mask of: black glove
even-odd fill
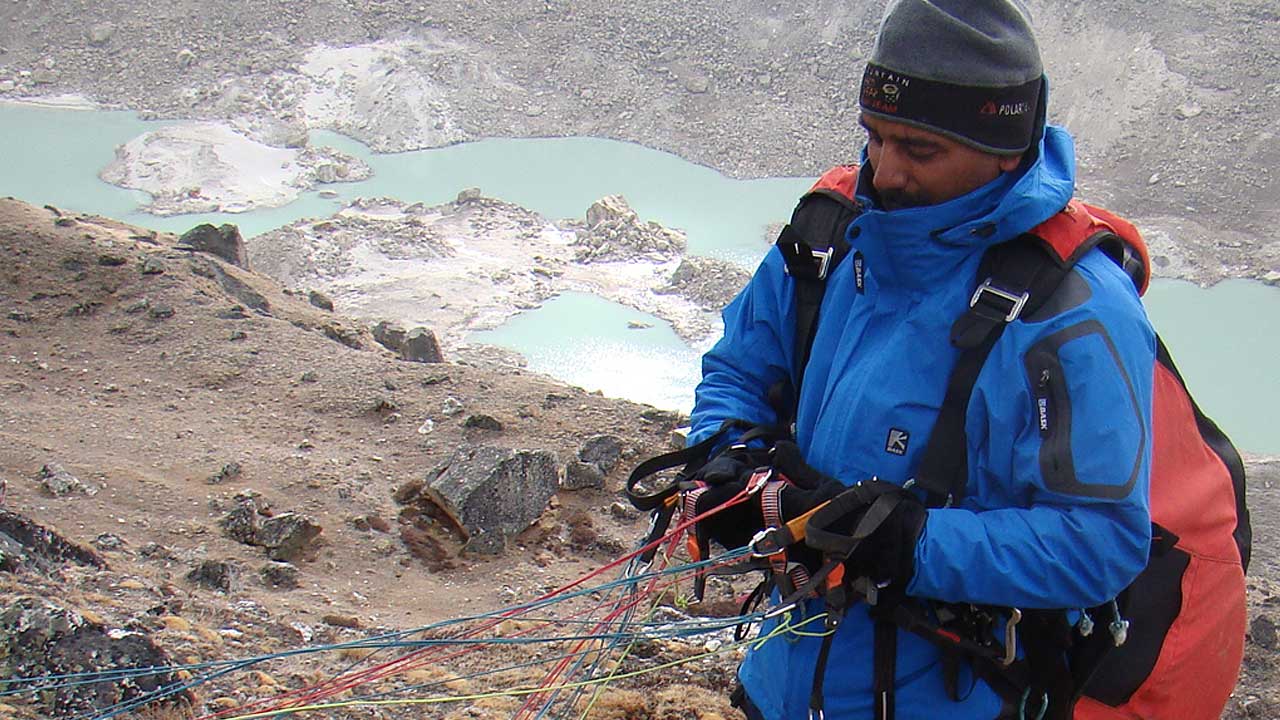
[[[835,479],[820,473],[804,463],[794,442],[784,441],[776,444],[772,453],[773,467],[777,474],[771,482],[782,482],[779,495],[779,513],[783,522],[801,515],[841,493],[846,487]],[[699,523],[698,532],[727,549],[737,548],[748,544],[755,534],[765,527],[765,514],[761,504],[764,494],[763,490],[741,502],[716,512]],[[700,478],[711,486],[699,493],[694,505],[694,512],[700,515],[731,500],[746,489],[751,477],[758,468],[737,459],[736,477],[730,481],[725,478],[736,467],[729,462],[723,462],[713,476]],[[709,463],[707,467],[726,456],[722,455]],[[752,460],[760,459],[757,454]]]
[[[758,467],[768,467],[772,463],[770,450],[762,448],[756,448],[735,444],[726,448],[691,475],[689,479],[693,481],[701,481],[709,485],[716,486],[737,481],[745,482]]]
[[[866,577],[902,588],[909,583],[914,573],[914,559],[915,549],[927,518],[927,509],[914,495],[893,484],[877,480],[862,481],[835,498],[824,508],[811,517],[806,528],[806,544],[830,558],[842,559],[847,578]]]

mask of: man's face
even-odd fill
[[[939,204],[971,192],[998,177],[1000,173],[1014,170],[1020,162],[1020,156],[1001,156],[980,151],[939,134],[900,123],[863,115],[860,122],[869,135],[867,150],[869,159],[874,171],[873,184],[885,209],[891,210]]]

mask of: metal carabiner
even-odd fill
[[[748,480],[746,486],[747,496],[757,495],[772,478],[774,473],[773,467],[761,467],[756,469]]]
[[[753,537],[747,546],[750,551],[750,557],[754,559],[761,559],[768,558],[784,550],[776,537],[780,532],[780,527],[772,526],[758,531]],[[773,549],[767,550],[761,548],[762,544]]]

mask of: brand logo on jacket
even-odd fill
[[[858,293],[863,293],[865,288],[865,260],[860,251],[854,255],[853,265],[856,289]]]
[[[1042,397],[1037,399],[1039,422],[1039,430],[1043,433],[1048,431],[1049,427],[1048,398]]]
[[[904,457],[907,452],[910,435],[908,431],[896,428],[891,428],[889,432],[886,444],[886,452]]]

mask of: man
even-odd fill
[[[844,261],[828,277],[817,330],[796,403],[795,442],[808,465],[846,486],[874,478],[902,487],[914,478],[959,352],[948,342],[951,325],[969,306],[985,251],[1026,232],[1063,210],[1074,193],[1074,150],[1067,131],[1044,123],[1047,83],[1027,14],[1017,0],[893,0],[886,13],[861,85],[861,126],[868,132],[855,195],[862,208],[845,235],[859,263]],[[1089,608],[1113,599],[1144,567],[1151,538],[1147,497],[1154,335],[1132,284],[1117,265],[1096,250],[1079,261],[1061,298],[1009,325],[982,368],[965,415],[968,486],[959,505],[895,513],[867,544],[877,550],[853,569],[886,581],[912,598],[1018,608]],[[767,424],[780,420],[767,399],[769,387],[794,376],[795,286],[776,247],[724,313],[725,335],[704,358],[689,442],[709,438],[727,417]],[[957,689],[936,646],[909,632],[897,632],[893,687],[896,718],[992,718],[1018,714],[987,683],[961,668]],[[779,720],[808,718],[822,639],[811,633],[784,633],[751,650],[739,670],[748,717]],[[875,693],[874,625],[863,602],[850,607],[831,640],[822,689],[825,717],[830,720],[884,717],[883,699]],[[809,616],[822,613],[823,602],[812,599],[803,610]],[[788,487],[794,505],[803,491]]]

